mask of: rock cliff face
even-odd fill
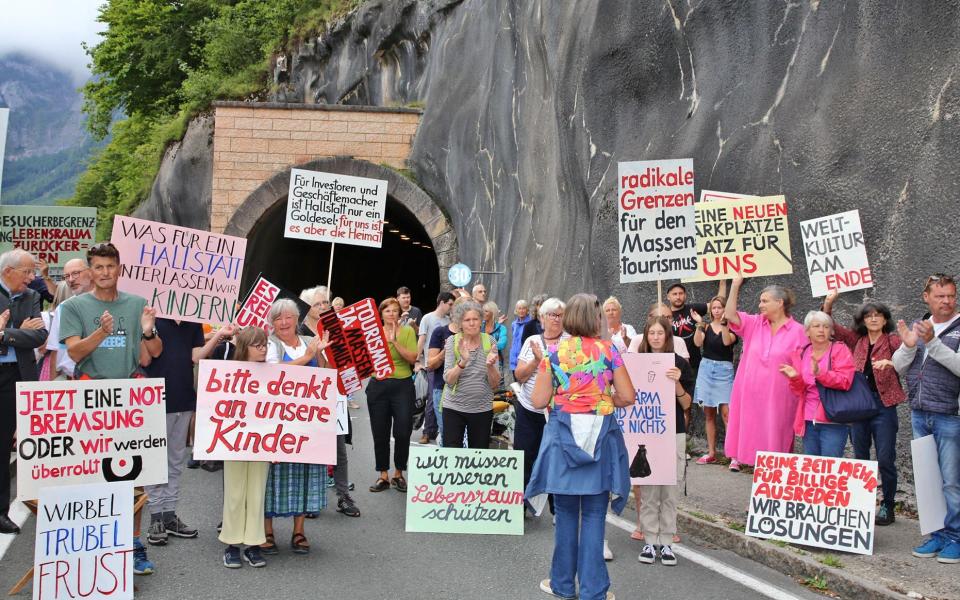
[[[461,259],[478,269],[507,272],[486,281],[501,307],[543,290],[562,297],[583,289],[621,297],[628,320],[636,323],[655,296],[653,284],[619,285],[616,216],[616,166],[618,161],[693,157],[698,188],[763,195],[784,194],[790,204],[795,274],[778,279],[800,292],[800,314],[811,307],[798,221],[859,207],[877,283],[870,295],[889,301],[898,317],[920,315],[919,289],[924,276],[936,271],[960,272],[955,232],[960,191],[960,0],[914,4],[895,1],[745,1],[494,0],[386,0],[369,2],[318,37],[301,43],[289,56],[289,72],[272,100],[385,105],[421,101],[426,107],[409,166],[419,182],[450,217],[457,231]],[[161,177],[151,202],[166,196],[181,210],[193,211],[210,199],[177,177]],[[849,313],[864,295],[851,292],[839,302],[838,313]],[[714,285],[699,284],[692,290],[699,301],[713,295]],[[745,290],[744,306],[754,304],[760,285],[751,282]],[[184,161],[183,150],[171,160]]]
[[[630,316],[654,299],[653,284],[618,284],[615,169],[618,161],[693,156],[699,188],[755,194],[785,194],[790,204],[795,275],[783,278],[805,297],[809,292],[797,222],[805,219],[859,207],[878,284],[870,294],[886,299],[904,316],[918,313],[918,282],[931,271],[960,271],[960,252],[949,241],[960,203],[960,4],[953,0],[909,8],[898,2],[761,2],[665,0],[661,2],[577,1],[426,1],[395,0],[369,3],[324,34],[301,45],[291,55],[290,80],[274,98],[281,101],[398,104],[420,100],[426,107],[410,166],[422,186],[451,217],[457,229],[462,258],[479,269],[508,271],[488,282],[500,304],[544,290],[562,296],[583,289],[620,295]],[[714,286],[696,286],[697,298],[707,298]],[[851,306],[863,295],[848,294]],[[758,286],[747,289],[751,303]]]

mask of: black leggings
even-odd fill
[[[443,421],[443,447],[452,448],[462,448],[464,433],[467,433],[468,448],[488,449],[490,445],[490,438],[493,415],[493,410],[476,413],[466,413],[444,407],[442,411]]]
[[[391,428],[395,440],[394,455],[394,463],[397,470],[402,471],[407,470],[410,438],[412,433],[412,411],[415,400],[415,390],[412,378],[377,380],[371,378],[366,391],[368,409],[373,437],[376,468],[378,472],[388,471],[390,464],[389,460]]]

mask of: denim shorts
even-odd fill
[[[722,404],[729,404],[734,380],[734,368],[732,362],[719,361],[703,358],[700,364],[696,384],[694,398],[697,403],[704,407],[715,408]]]

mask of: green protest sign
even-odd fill
[[[523,452],[508,450],[425,447],[411,446],[406,513],[406,532],[523,535]]]

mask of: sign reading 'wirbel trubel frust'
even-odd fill
[[[671,159],[652,161],[624,162],[618,163],[618,242],[620,250],[619,269],[621,283],[688,277],[697,273],[697,250],[694,193],[693,159]]]
[[[383,239],[383,225],[388,181],[297,169],[292,169],[291,173],[284,233],[284,237],[381,248]]]

